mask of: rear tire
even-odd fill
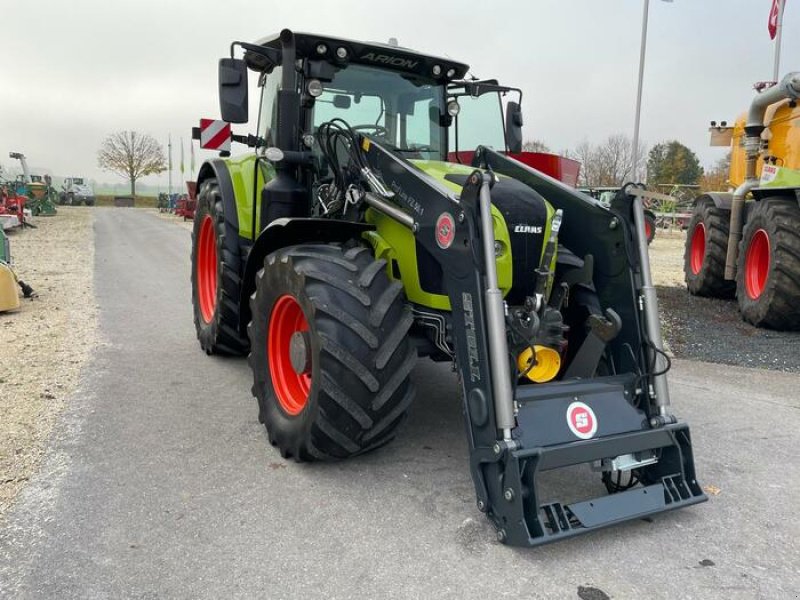
[[[737,297],[740,311],[744,320],[756,326],[780,330],[800,330],[800,234],[800,207],[795,199],[767,198],[756,202],[750,211],[744,228],[737,267]]]
[[[199,195],[192,236],[191,273],[193,310],[197,337],[203,350],[208,354],[218,353],[232,355],[242,355],[247,352],[248,343],[239,333],[240,270],[241,264],[236,229],[226,222],[223,201],[217,180],[212,178],[203,182]]]
[[[713,200],[706,198],[698,201],[695,206],[688,227],[684,259],[684,271],[687,288],[692,295],[722,298],[733,298],[737,284],[724,278],[724,274],[729,228],[729,212],[715,206]]]
[[[279,448],[282,456],[300,461],[340,459],[365,452],[390,442],[404,419],[415,393],[409,376],[416,362],[416,349],[407,335],[413,319],[403,297],[401,284],[388,280],[385,260],[375,260],[368,249],[357,247],[346,249],[339,245],[308,244],[284,248],[266,256],[263,268],[257,274],[256,291],[251,300],[253,321],[247,326],[252,350],[249,360],[254,376],[253,394],[258,399],[260,421],[265,424],[271,444]]]

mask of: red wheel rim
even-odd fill
[[[298,374],[292,364],[290,353],[292,338],[295,333],[309,330],[308,322],[298,302],[291,295],[283,295],[275,302],[269,321],[267,344],[268,363],[272,384],[281,407],[287,414],[294,416],[302,412],[307,403],[311,384],[311,367],[307,364],[307,371]]]
[[[196,290],[202,319],[206,323],[211,323],[215,311],[217,291],[217,275],[218,265],[214,219],[209,215],[205,215],[202,221],[197,242],[196,255]]]
[[[692,233],[690,252],[690,266],[693,274],[698,275],[702,267],[705,255],[706,239],[706,232],[704,224],[702,222],[696,224]]]
[[[746,253],[744,279],[746,291],[749,297],[754,300],[760,297],[766,286],[770,265],[770,245],[768,233],[763,229],[758,229],[752,237]]]

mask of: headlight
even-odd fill
[[[319,80],[315,79],[310,79],[307,84],[307,90],[310,95],[315,98],[319,97],[323,92],[323,88],[322,84]]]

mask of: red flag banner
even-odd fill
[[[781,5],[785,0],[773,0],[772,5],[769,16],[768,25],[768,31],[771,39],[775,39],[777,32],[779,16]]]

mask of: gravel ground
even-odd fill
[[[12,255],[18,275],[35,289],[39,297],[33,301],[23,300],[19,311],[0,313],[0,519],[21,488],[36,470],[43,455],[46,440],[56,418],[76,386],[81,369],[96,343],[96,308],[93,289],[94,250],[92,228],[92,209],[85,207],[59,207],[57,216],[33,220],[37,228],[10,233]]]
[[[789,372],[800,372],[800,332],[780,332],[756,328],[741,320],[736,301],[696,297],[686,291],[683,280],[683,258],[685,238],[685,232],[665,232],[659,231],[651,246],[651,260],[654,282],[657,287],[665,339],[672,353],[677,357],[731,365],[778,370]]]

